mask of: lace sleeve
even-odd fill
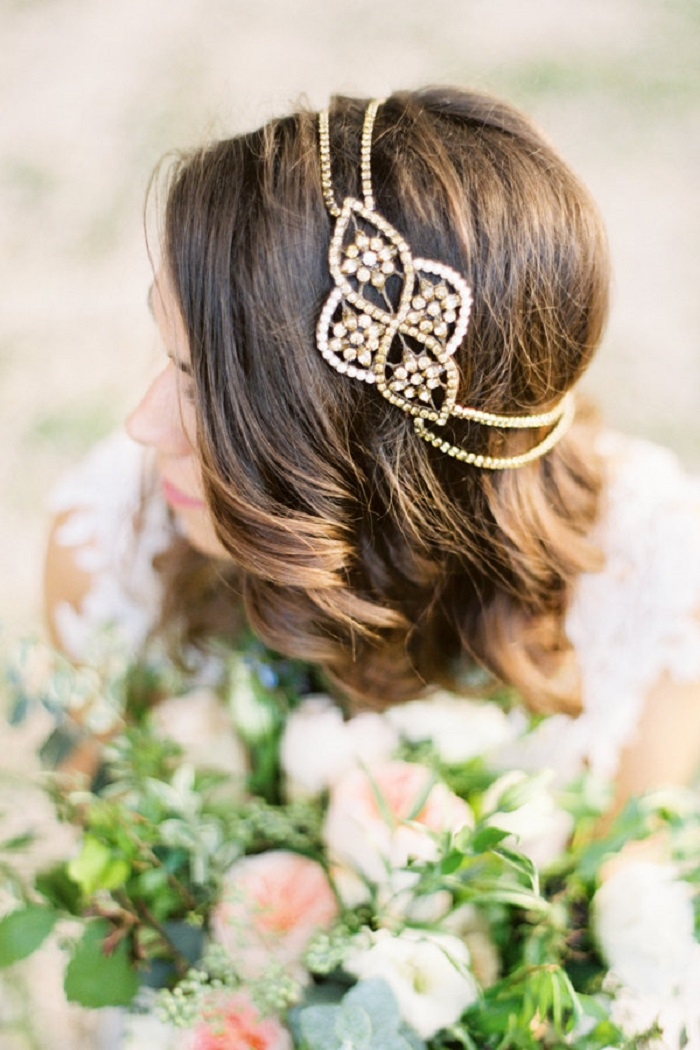
[[[503,748],[496,758],[498,766],[531,770],[551,769],[559,783],[566,783],[587,768],[605,780],[615,777],[623,747],[632,739],[651,689],[666,675],[678,682],[700,683],[700,484],[685,475],[673,454],[649,443],[605,433],[600,446],[607,465],[608,483],[602,516],[595,537],[606,558],[603,570],[580,577],[567,619],[567,632],[577,652],[581,672],[583,711],[576,719],[563,714],[548,716],[527,737]],[[512,714],[517,723],[519,711]]]
[[[576,648],[582,670],[584,711],[571,730],[586,741],[587,763],[605,776],[615,774],[620,751],[632,736],[651,688],[666,674],[679,683],[700,681],[700,484],[686,475],[673,454],[649,443],[606,434],[602,450],[611,469],[607,503],[598,534],[607,561],[602,572],[582,577],[566,626]]]
[[[52,512],[66,516],[56,535],[58,544],[76,548],[76,565],[91,577],[90,588],[79,609],[61,601],[55,609],[56,630],[66,652],[77,661],[90,659],[96,640],[107,631],[128,651],[135,651],[143,642],[156,621],[162,596],[159,578],[153,566],[154,557],[167,548],[173,537],[173,527],[167,507],[156,491],[149,489],[144,450],[122,433],[117,433],[99,444],[58,486],[51,500]]]

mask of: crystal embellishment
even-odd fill
[[[448,418],[455,403],[459,375],[452,358],[467,329],[472,294],[462,277],[449,267],[428,260],[414,259],[406,242],[385,218],[355,198],[346,198],[339,211],[329,250],[329,266],[335,285],[322,310],[317,329],[317,343],[322,356],[339,372],[375,385],[385,398],[410,414],[441,424]]]
[[[456,401],[460,375],[453,357],[466,335],[472,303],[471,290],[459,272],[439,262],[414,257],[404,238],[375,208],[371,176],[371,147],[374,122],[380,102],[375,100],[367,106],[362,132],[360,170],[363,200],[348,196],[338,207],[332,188],[328,111],[319,114],[319,144],[322,192],[328,212],[336,220],[329,248],[329,268],[335,284],[323,307],[316,329],[317,345],[322,356],[339,373],[375,386],[384,398],[414,418],[415,431],[425,441],[454,458],[487,469],[504,469],[521,466],[550,450],[570,424],[574,410],[572,395],[566,395],[553,409],[530,416],[504,416],[460,405]],[[471,420],[489,427],[528,428],[555,425],[552,431],[534,447],[516,456],[494,457],[470,452],[441,438],[426,425],[443,426],[450,418]]]

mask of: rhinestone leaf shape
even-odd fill
[[[383,396],[409,414],[443,424],[455,403],[459,376],[453,357],[466,332],[471,305],[471,292],[460,274],[441,263],[413,258],[407,243],[386,219],[355,198],[345,198],[338,216],[329,251],[329,266],[336,285],[324,305],[317,328],[318,350],[339,373],[376,385]]]

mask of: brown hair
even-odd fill
[[[461,464],[426,444],[415,434],[411,419],[368,386],[333,372],[315,347],[315,325],[332,285],[327,256],[332,224],[322,200],[315,114],[303,111],[186,156],[173,173],[165,213],[164,258],[189,337],[195,379],[200,448],[208,499],[220,539],[231,555],[247,620],[273,649],[319,664],[349,697],[376,707],[417,695],[427,684],[452,681],[461,667],[477,664],[518,689],[535,710],[577,710],[580,700],[575,664],[563,621],[577,574],[600,564],[588,537],[597,513],[600,479],[588,422],[581,418],[549,455],[516,470],[492,472]],[[371,159],[377,210],[406,238],[415,256],[438,260],[462,273],[473,290],[474,306],[467,334],[455,357],[460,372],[459,403],[501,414],[524,414],[552,406],[579,379],[599,342],[606,315],[608,279],[606,244],[597,213],[587,193],[528,121],[506,104],[466,91],[440,88],[392,95],[378,111]],[[335,197],[359,196],[359,159],[364,100],[334,98],[330,116]],[[460,423],[459,443],[477,451],[511,456],[547,433],[498,431]]]

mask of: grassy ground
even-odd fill
[[[532,113],[597,196],[609,228],[615,276],[612,316],[604,347],[588,383],[612,423],[670,444],[690,466],[700,467],[700,255],[700,179],[700,8],[696,0],[586,0],[578,5],[557,0],[354,0],[353,5],[338,0],[120,0],[119,4],[91,4],[86,0],[5,0],[0,11],[0,302],[0,446],[2,580],[0,615],[11,635],[37,624],[46,495],[55,476],[120,419],[155,364],[145,300],[151,270],[141,233],[143,201],[151,170],[165,151],[254,125],[305,96],[320,105],[333,90],[380,95],[394,87],[454,81],[502,93]],[[82,1050],[93,1045],[89,1021],[61,1004],[53,951],[36,966],[15,972],[0,1002],[0,1042],[4,1050]],[[31,762],[31,739],[12,737],[2,751],[14,755],[12,772],[5,771],[2,809],[41,816],[38,803],[18,785],[17,775]]]

